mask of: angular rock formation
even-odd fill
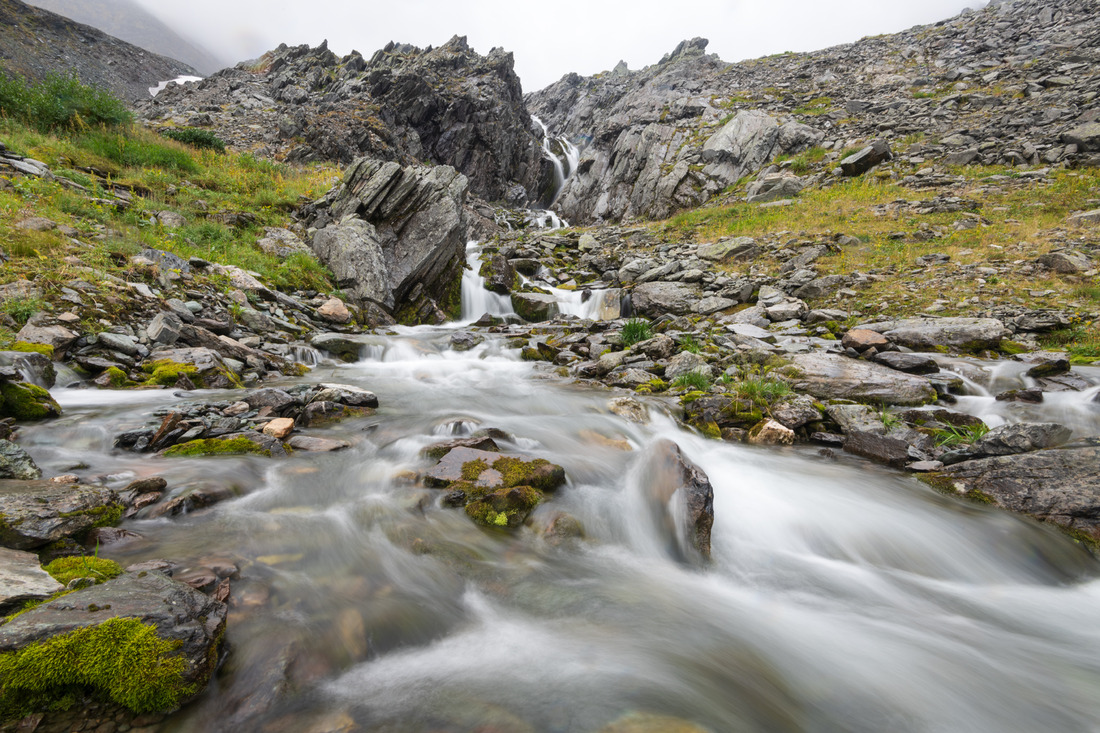
[[[363,158],[347,170],[343,182],[308,211],[309,222],[318,229],[311,244],[318,257],[332,269],[339,285],[362,304],[374,304],[403,324],[440,323],[459,315],[461,278],[464,262],[466,221],[464,207],[468,180],[449,166],[404,168],[396,163]]]
[[[651,447],[643,472],[639,474],[643,483],[642,492],[653,514],[657,531],[665,533],[674,556],[685,561],[706,561],[710,559],[711,545],[711,530],[713,523],[713,489],[706,474],[683,455],[679,446],[668,440],[661,440]]]

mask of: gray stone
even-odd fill
[[[1062,135],[1062,139],[1066,144],[1077,145],[1080,152],[1089,152],[1100,151],[1100,122],[1090,122],[1074,128],[1068,131]]]
[[[40,565],[36,554],[0,547],[0,614],[7,614],[17,610],[23,604],[30,601],[42,600],[63,589],[62,585],[49,575]]]
[[[1100,224],[1100,209],[1094,209],[1089,211],[1077,213],[1068,218],[1069,223],[1084,226],[1091,226]]]
[[[328,383],[319,384],[321,391],[312,396],[313,401],[328,401],[348,406],[374,408],[378,407],[379,403],[378,397],[372,392],[352,385]]]
[[[670,382],[680,376],[690,373],[699,373],[710,378],[712,374],[712,370],[703,356],[690,352],[683,352],[671,358],[665,370],[664,379]]]
[[[760,203],[795,197],[805,186],[804,182],[796,176],[773,174],[762,178],[749,184],[746,191],[747,203]]]
[[[899,352],[883,352],[875,355],[874,361],[899,371],[914,374],[928,374],[940,371],[940,367],[934,359],[928,356],[919,354]]]
[[[172,345],[179,339],[183,323],[181,318],[174,313],[159,313],[149,324],[146,330],[149,337],[152,341],[166,345]]]
[[[840,428],[845,435],[852,434],[859,432],[885,435],[886,429],[879,411],[864,404],[831,404],[826,406],[826,413]]]
[[[312,254],[310,248],[292,231],[283,228],[265,227],[264,236],[257,240],[256,244],[264,252],[284,259],[294,254]]]
[[[1064,274],[1077,274],[1092,269],[1092,264],[1088,257],[1079,252],[1067,251],[1059,251],[1041,255],[1038,259],[1039,264],[1049,268],[1055,273]]]
[[[32,480],[41,478],[42,472],[30,456],[19,446],[8,440],[0,440],[0,479]]]
[[[287,444],[295,450],[310,452],[333,452],[349,448],[351,444],[344,440],[311,436],[295,435],[288,439]]]
[[[1053,423],[1018,423],[999,426],[991,430],[972,445],[970,451],[973,455],[982,457],[1010,455],[1057,447],[1067,442],[1072,437],[1072,431],[1064,426]]]
[[[937,394],[935,389],[927,379],[902,373],[877,364],[828,353],[795,354],[790,359],[793,370],[788,380],[796,390],[806,392],[822,399],[847,399],[863,403],[905,405],[919,405],[935,401]]]
[[[875,433],[855,431],[847,434],[843,447],[846,452],[861,456],[870,460],[897,468],[901,468],[911,461],[909,444],[902,440]]]
[[[41,387],[48,389],[54,386],[56,381],[56,370],[51,360],[43,354],[32,352],[0,351],[0,367],[14,367],[20,375],[22,381],[27,381]]]
[[[131,356],[140,356],[140,349],[138,343],[133,337],[109,332],[103,332],[96,337],[99,344],[109,349]]]
[[[944,491],[985,498],[1008,510],[1026,514],[1071,530],[1079,531],[1100,542],[1100,473],[1095,469],[1100,463],[1100,447],[1090,446],[1071,449],[1055,449],[966,461],[950,467],[932,476],[931,483]]]
[[[728,298],[717,296],[712,296],[701,299],[694,307],[694,311],[702,315],[709,315],[734,307],[738,302]]]
[[[35,326],[28,323],[17,334],[15,340],[35,344],[49,345],[54,349],[55,357],[61,355],[77,338],[77,334],[62,326]]]
[[[879,321],[861,324],[855,328],[867,329],[881,333],[896,344],[917,350],[934,349],[939,346],[968,351],[998,348],[1002,339],[1009,337],[1010,333],[999,320],[990,318],[930,318],[919,317],[906,319]]]
[[[699,289],[695,286],[666,282],[650,282],[636,286],[632,294],[632,303],[636,312],[652,319],[666,314],[683,315],[691,313],[693,308],[700,299]]]
[[[759,255],[762,250],[751,237],[739,237],[731,239],[726,239],[710,244],[700,245],[697,250],[697,256],[702,259],[721,264],[727,264],[737,261],[748,261]]]
[[[511,298],[513,308],[520,317],[529,322],[540,322],[549,320],[559,314],[559,308],[557,300],[553,295],[527,292],[513,292]]]
[[[0,514],[4,515],[0,527],[0,545],[22,550],[33,549],[61,539],[76,536],[88,530],[112,512],[123,510],[118,494],[108,489],[70,484],[60,484],[47,481],[28,481],[4,480],[0,483]]]

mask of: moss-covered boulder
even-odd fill
[[[128,573],[42,604],[19,615],[0,626],[0,720],[17,719],[34,712],[75,708],[93,700],[111,703],[141,714],[173,710],[203,689],[217,665],[226,619],[226,605],[156,572]]]
[[[215,438],[193,440],[173,446],[164,451],[164,457],[190,457],[228,455],[258,455],[266,457],[286,456],[288,452],[282,442],[275,438],[253,431],[248,431]]]
[[[12,417],[18,420],[38,420],[56,417],[60,416],[62,411],[60,406],[46,389],[26,382],[5,382],[0,384],[0,417]]]
[[[502,488],[487,494],[467,504],[465,508],[466,514],[477,523],[486,526],[514,528],[522,525],[535,507],[539,504],[543,496],[542,492],[529,486],[516,486],[511,488]]]
[[[17,549],[35,549],[66,538],[81,538],[87,531],[100,526],[112,526],[118,522],[125,507],[118,495],[109,489],[71,484],[59,484],[48,481],[0,480],[0,545]]]
[[[0,366],[12,366],[22,371],[24,375],[30,375],[32,381],[47,388],[54,386],[56,379],[56,371],[52,361],[53,353],[52,347],[44,344],[32,344],[17,342],[12,346],[10,351],[0,351]]]

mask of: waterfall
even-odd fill
[[[467,265],[462,277],[461,290],[461,323],[471,323],[485,314],[502,317],[515,315],[509,295],[502,295],[488,290],[485,286],[485,278],[480,275],[481,262],[479,258],[480,250],[478,242],[472,241],[467,244]]]
[[[556,229],[569,225],[550,209],[559,199],[568,181],[577,170],[579,165],[580,151],[574,144],[564,137],[555,137],[550,135],[548,128],[537,116],[532,115],[532,121],[542,130],[542,146],[544,155],[554,165],[555,187],[546,209],[533,211],[530,221],[540,228]],[[560,155],[553,150],[555,142],[562,152]]]

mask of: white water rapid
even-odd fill
[[[116,488],[139,476],[163,475],[174,495],[204,485],[230,489],[236,498],[184,516],[125,522],[141,538],[100,551],[123,564],[168,557],[182,570],[225,560],[237,564],[227,636],[229,657],[208,690],[160,728],[175,733],[218,731],[510,732],[597,733],[627,716],[666,716],[684,721],[674,730],[719,733],[968,733],[1003,732],[1079,733],[1100,730],[1100,564],[1085,550],[1049,527],[996,510],[945,498],[914,479],[851,457],[825,458],[812,449],[766,450],[706,440],[679,427],[658,400],[648,401],[649,423],[630,422],[609,411],[610,392],[575,385],[548,368],[521,361],[502,336],[491,334],[469,352],[451,350],[452,327],[396,328],[354,365],[325,361],[300,381],[347,383],[375,391],[381,402],[376,414],[312,432],[348,440],[352,448],[332,454],[297,453],[286,460],[242,457],[164,459],[112,450],[114,435],[149,422],[155,411],[193,401],[235,400],[235,393],[57,390],[65,417],[24,429],[21,442],[49,474],[73,472]],[[491,426],[513,437],[499,442],[504,451],[544,457],[565,467],[570,482],[535,511],[533,526],[507,531],[480,528],[415,478],[432,464],[420,451],[445,436],[462,435]],[[654,441],[670,438],[709,475],[714,487],[713,565],[703,569],[683,566],[654,532],[638,473]],[[585,540],[558,546],[536,531],[561,511],[583,523]],[[465,291],[464,319],[494,307],[490,298]]]

